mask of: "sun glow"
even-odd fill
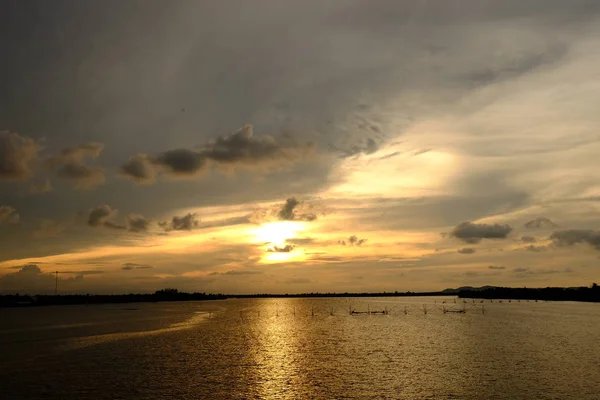
[[[267,243],[273,246],[282,247],[286,246],[286,240],[297,237],[297,232],[305,230],[305,223],[293,221],[280,221],[276,222],[271,222],[263,224],[259,227],[248,232],[254,237],[254,242],[260,242]]]
[[[253,237],[252,241],[256,243],[262,243],[266,245],[265,250],[266,252],[262,260],[265,262],[274,263],[293,260],[296,261],[303,258],[304,254],[301,250],[297,249],[291,244],[286,241],[297,237],[297,233],[306,229],[306,223],[295,221],[279,221],[266,223],[255,229],[249,231],[248,233]]]

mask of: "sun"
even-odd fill
[[[305,225],[303,222],[291,221],[279,221],[277,222],[271,222],[263,224],[259,227],[248,232],[254,237],[254,242],[270,243],[273,246],[281,247],[285,246],[287,240],[297,237],[297,232],[301,231],[305,229]]]
[[[306,223],[295,221],[279,221],[277,222],[270,222],[263,224],[259,227],[248,232],[252,237],[252,242],[265,244],[265,254],[262,259],[263,262],[271,263],[275,263],[292,260],[296,261],[302,259],[304,254],[299,248],[283,251],[272,251],[277,248],[283,249],[291,245],[286,241],[297,237],[297,233],[306,229]]]

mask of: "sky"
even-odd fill
[[[459,0],[204,1],[121,0],[85,1],[6,0],[0,7],[0,293],[54,293],[57,270],[60,293],[129,293],[171,288],[192,292],[261,293],[428,291],[464,286],[500,285],[521,287],[586,286],[600,279],[600,112],[600,2],[593,0]]]

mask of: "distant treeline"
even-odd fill
[[[70,295],[40,295],[32,296],[15,294],[4,295],[0,295],[0,307],[21,306],[69,305],[84,304],[128,303],[143,302],[187,301],[210,300],[216,300],[228,298],[222,294],[190,293],[180,292],[176,289],[164,289],[151,294],[131,294],[109,295],[76,294]]]
[[[458,295],[463,298],[498,299],[544,300],[553,301],[571,301],[594,302],[600,302],[600,287],[595,283],[590,287],[585,287],[563,288],[558,287],[536,288],[516,288],[496,287],[481,289],[471,289],[459,290]]]
[[[349,292],[341,293],[324,293],[272,294],[265,293],[261,294],[234,295],[222,294],[192,293],[180,292],[176,289],[163,289],[150,294],[93,295],[89,294],[57,295],[38,295],[34,296],[14,294],[0,295],[0,307],[89,304],[150,302],[183,301],[218,300],[230,298],[332,298],[355,297],[405,297],[428,296],[450,296],[457,295],[463,298],[496,299],[548,300],[557,301],[573,301],[600,302],[600,287],[595,283],[590,287],[562,288],[516,288],[494,287],[447,289],[436,292],[403,292],[353,293]]]
[[[270,294],[266,293],[260,294],[230,295],[227,297],[234,298],[313,298],[358,297],[403,297],[426,296],[446,296],[449,294],[445,292],[399,292],[386,292],[370,293],[366,292],[356,293],[347,292],[341,293],[320,293],[316,292],[293,294]]]
[[[432,296],[449,295],[443,292],[398,292],[362,293],[311,293],[289,294],[270,294],[266,293],[260,294],[236,295],[180,292],[176,289],[164,289],[151,294],[93,295],[89,294],[43,295],[32,296],[15,294],[10,295],[0,295],[0,307],[17,306],[71,305],[80,304],[129,303],[142,302],[179,301],[218,300],[230,298],[300,298],[357,297]]]

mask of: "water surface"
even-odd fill
[[[377,298],[337,299],[247,299],[199,302],[0,309],[0,383],[3,399],[112,399],[127,398],[160,399],[168,397],[186,399],[600,399],[600,305],[583,303],[527,302],[504,302],[466,303],[466,314],[444,314],[441,308],[460,309],[464,305],[449,298]],[[358,311],[388,310],[388,315],[348,315],[351,309]]]

